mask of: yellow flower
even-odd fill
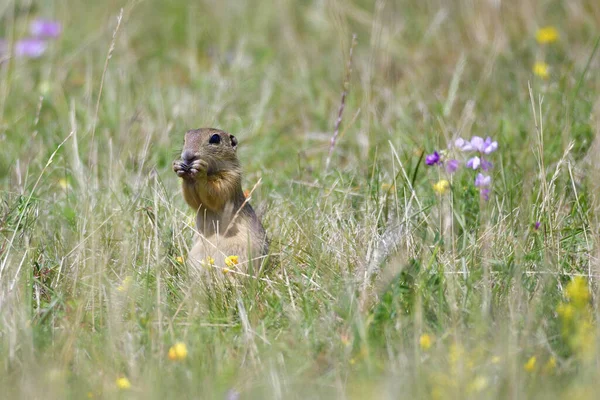
[[[567,297],[574,306],[576,308],[581,308],[589,303],[590,295],[588,289],[586,280],[582,277],[575,277],[567,286],[565,291]]]
[[[557,313],[563,320],[568,321],[572,320],[574,315],[575,310],[573,306],[573,305],[566,303],[560,303],[557,308]]]
[[[433,190],[439,194],[441,195],[445,193],[449,189],[450,185],[448,181],[444,179],[442,179],[433,185]]]
[[[544,364],[543,372],[547,374],[553,372],[556,367],[556,358],[553,356],[551,356],[547,361],[545,365]]]
[[[546,44],[556,42],[559,38],[559,34],[556,28],[551,26],[547,26],[539,29],[536,33],[536,39],[539,44]]]
[[[179,256],[177,256],[176,259],[177,262],[181,264],[185,261],[184,260],[183,257]]]
[[[229,267],[233,267],[238,264],[238,256],[232,255],[225,258],[225,264]]]
[[[126,276],[123,280],[121,284],[121,285],[118,286],[117,289],[119,292],[123,292],[127,291],[130,287],[132,283],[132,279],[131,276]]]
[[[535,356],[533,356],[529,358],[529,359],[524,365],[524,369],[528,372],[533,372],[535,369],[536,365],[536,361],[537,361]]]
[[[501,358],[498,356],[493,356],[491,359],[491,363],[494,364],[499,364],[501,362]]]
[[[549,76],[549,69],[548,65],[544,62],[539,61],[534,64],[533,69],[533,73],[539,77],[543,79],[547,79]]]
[[[571,345],[577,352],[584,361],[588,362],[594,359],[596,352],[596,343],[595,326],[590,319],[586,318],[577,325],[576,331],[570,339]]]
[[[433,339],[429,334],[423,334],[420,336],[419,343],[421,348],[426,351],[426,350],[430,349],[432,345]]]
[[[222,271],[225,275],[226,274],[230,272],[232,271],[230,269],[225,267],[225,268],[222,269]]]
[[[204,266],[209,267],[213,267],[214,265],[215,260],[212,257],[208,256],[200,263]]]
[[[59,179],[58,183],[61,188],[65,190],[69,187],[69,184],[67,180],[63,178],[62,178],[60,179]]]
[[[188,352],[185,343],[181,342],[177,342],[170,348],[168,354],[168,358],[173,361],[179,361],[184,360],[187,356]]]
[[[123,390],[127,390],[131,388],[131,384],[127,377],[121,377],[116,380],[116,384],[119,389]]]

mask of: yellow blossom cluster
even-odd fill
[[[223,260],[226,267],[221,268],[222,272],[226,273],[230,272],[232,268],[236,266],[239,262],[239,257],[236,255],[231,255],[230,256],[226,256]],[[215,267],[215,260],[212,256],[208,256],[200,262],[205,267]]]
[[[433,341],[433,337],[431,335],[427,334],[422,334],[419,339],[419,344],[421,348],[422,349],[426,351],[430,349],[432,345]]]
[[[123,280],[121,284],[117,287],[117,291],[122,292],[126,292],[131,286],[133,282],[133,280],[131,276],[126,276]]]
[[[566,301],[561,302],[557,307],[556,311],[559,317],[561,324],[561,332],[563,337],[573,352],[576,357],[583,361],[591,361],[591,357],[595,355],[596,339],[596,332],[593,320],[593,315],[590,303],[590,294],[587,281],[584,277],[575,277],[566,287],[564,291]]]
[[[238,264],[239,257],[234,255],[232,255],[225,258],[225,264],[229,267],[233,267]]]
[[[226,257],[225,258],[225,263],[227,267],[222,269],[224,274],[231,272],[230,268],[234,268],[238,263],[240,258],[236,255],[231,255]]]
[[[433,190],[437,193],[441,195],[445,194],[448,190],[450,188],[450,184],[447,179],[442,179],[433,185]]]
[[[580,309],[585,307],[589,304],[590,296],[587,283],[585,279],[581,277],[575,277],[567,286],[565,292],[567,298],[571,304],[575,307]]]
[[[559,34],[557,29],[552,26],[547,26],[539,29],[536,33],[536,39],[539,44],[548,44],[556,42],[559,38]]]
[[[558,31],[555,27],[551,26],[547,26],[539,29],[536,33],[536,39],[538,43],[542,45],[554,43],[559,39],[559,35]],[[543,61],[539,60],[534,63],[532,68],[533,74],[544,80],[549,78],[550,74],[550,68],[548,64]]]
[[[488,363],[486,352],[483,348],[469,350],[456,341],[455,343],[450,344],[447,357],[448,363],[443,369],[444,372],[440,371],[431,375],[431,398],[435,399],[458,398],[463,398],[466,396],[475,396],[485,398],[483,395],[490,386],[490,382],[488,377],[484,375],[478,365]],[[432,344],[427,342],[433,339],[427,334],[423,334],[420,339],[421,349]]]
[[[549,76],[549,67],[547,63],[540,61],[536,61],[533,67],[533,73],[539,77],[543,79],[547,79]]]
[[[188,352],[186,345],[182,342],[177,342],[169,349],[168,354],[168,358],[172,361],[180,361],[184,360],[187,356]]]
[[[525,363],[523,366],[524,370],[530,373],[533,373],[539,370],[538,365],[540,365],[536,356],[531,356]],[[551,374],[555,370],[556,366],[556,359],[554,356],[550,356],[540,369],[543,374]]]
[[[128,378],[126,377],[121,377],[116,380],[116,385],[118,389],[123,390],[127,390],[131,388],[131,384]]]
[[[530,357],[526,363],[525,362],[524,369],[528,372],[532,372],[535,370],[537,362],[537,358],[535,356],[531,356],[533,357]]]

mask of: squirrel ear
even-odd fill
[[[235,150],[237,147],[238,141],[236,137],[235,136],[230,134],[231,145]]]

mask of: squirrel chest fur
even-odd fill
[[[183,197],[190,207],[196,211],[196,226],[199,236],[188,257],[195,264],[224,267],[226,257],[237,256],[237,263],[233,268],[245,273],[251,264],[254,270],[259,269],[268,249],[266,234],[260,221],[244,195],[241,184],[241,167],[236,154],[237,140],[234,136],[218,129],[204,128],[186,132],[181,158],[173,162],[173,170],[182,180]],[[227,267],[231,269],[233,264],[230,260]]]

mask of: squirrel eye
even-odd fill
[[[221,138],[219,134],[215,134],[210,137],[209,142],[211,144],[219,144],[221,140]]]

